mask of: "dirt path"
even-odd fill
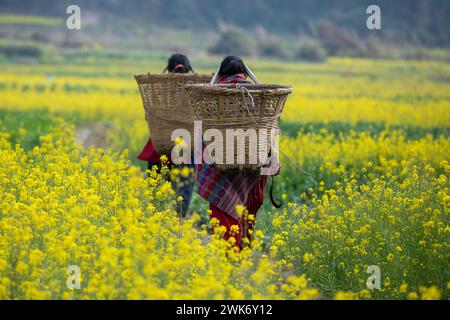
[[[80,127],[76,129],[76,138],[77,142],[81,144],[85,148],[87,149],[91,147],[106,148],[108,145],[107,133],[108,127],[104,124],[99,123],[86,126]]]

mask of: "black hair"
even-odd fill
[[[242,59],[236,56],[227,56],[222,62],[220,66],[218,74],[220,75],[218,76],[232,76],[236,74],[242,73],[247,74],[246,69],[244,63]]]
[[[192,68],[189,60],[185,55],[181,54],[174,54],[168,59],[168,63],[166,69],[169,73],[184,73],[195,72]]]

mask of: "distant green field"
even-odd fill
[[[50,17],[27,15],[0,14],[0,24],[5,25],[22,25],[45,26],[61,26],[63,23],[63,19]]]

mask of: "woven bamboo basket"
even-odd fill
[[[258,170],[266,163],[272,143],[271,139],[258,139],[256,144],[251,145],[247,139],[244,145],[226,141],[226,129],[256,129],[257,133],[261,129],[267,129],[269,133],[271,129],[279,130],[279,120],[288,96],[292,91],[291,87],[286,86],[263,84],[191,84],[186,86],[186,92],[194,111],[196,120],[202,120],[203,130],[214,129],[220,130],[224,138],[223,148],[222,152],[224,163],[214,165],[217,169],[225,171],[249,171]],[[233,153],[234,162],[225,160],[229,153]],[[257,162],[251,161],[249,155],[257,153]],[[245,155],[245,162],[238,162],[238,154]]]
[[[171,140],[172,132],[177,129],[187,129],[193,137],[194,114],[193,110],[189,103],[185,94],[185,85],[207,83],[211,81],[212,75],[200,74],[152,74],[148,74],[135,76],[142,99],[154,147],[159,154],[170,154],[174,144]]]

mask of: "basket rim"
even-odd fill
[[[245,84],[239,83],[237,84],[186,84],[184,89],[191,91],[196,90],[206,92],[214,92],[218,93],[229,92],[235,92],[239,93],[241,92],[240,88],[245,88],[251,93],[265,92],[280,93],[284,94],[293,92],[292,86],[285,85],[271,84]]]
[[[207,80],[208,79],[212,79],[213,74],[209,74],[189,73],[185,74],[175,73],[157,74],[147,73],[145,74],[135,75],[134,77],[138,82],[142,82],[158,80],[171,79],[203,79]]]

